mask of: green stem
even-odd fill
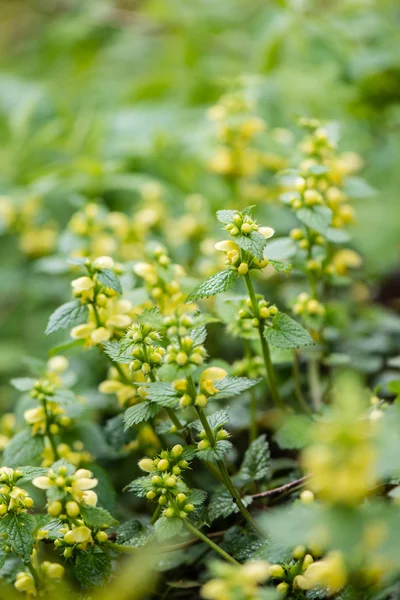
[[[38,574],[36,570],[31,561],[30,560],[27,564],[28,569],[30,572],[34,580],[36,588],[39,589],[40,587],[40,579]]]
[[[244,518],[260,535],[264,536],[264,532],[259,527],[243,503],[241,497],[232,480],[223,461],[216,460],[223,482],[237,505],[239,510]],[[195,406],[196,411],[205,431],[211,447],[214,448],[216,443],[216,438],[209,424],[205,414],[202,408]]]
[[[176,428],[179,431],[183,429],[183,426],[179,419],[174,412],[173,408],[165,407],[165,410],[169,418]]]
[[[46,419],[46,436],[49,441],[54,457],[55,461],[59,460],[59,456],[56,444],[53,436],[50,430],[50,425],[49,421],[50,419],[47,407],[47,401],[45,398],[43,405],[45,413]]]
[[[107,543],[106,541],[106,546],[112,549],[121,553],[130,554],[137,554],[138,550],[138,548],[130,547],[132,546],[127,546],[108,541]]]
[[[259,526],[253,518],[243,503],[240,495],[233,482],[223,461],[216,461],[219,468],[225,485],[232,496],[234,500],[237,505],[240,512],[244,518],[255,530],[261,537],[265,537],[265,533]]]
[[[250,442],[254,441],[257,437],[257,399],[253,387],[250,390],[250,425],[249,438]]]
[[[186,520],[183,520],[184,525],[190,532],[201,540],[208,545],[211,549],[217,553],[228,562],[236,566],[240,566],[240,563],[237,561],[224,550],[195,527],[193,524]]]
[[[319,364],[317,359],[311,358],[308,364],[308,372],[310,387],[311,396],[313,404],[314,410],[317,412],[319,412],[322,406],[322,393],[320,384],[319,369]]]
[[[132,383],[129,379],[125,374],[120,364],[114,361],[110,358],[108,359],[111,361],[112,365],[118,372],[121,378],[121,379],[125,384],[132,385]]]
[[[157,520],[160,514],[161,510],[161,506],[159,505],[158,505],[154,512],[151,521],[152,526]]]
[[[285,408],[278,389],[275,378],[275,375],[270,355],[269,346],[267,341],[264,337],[264,320],[260,318],[258,303],[249,273],[247,273],[244,277],[247,289],[255,317],[259,320],[259,324],[258,328],[261,344],[265,368],[267,375],[267,380],[272,398],[277,408],[281,409]]]
[[[296,397],[301,408],[307,413],[312,415],[312,411],[310,407],[305,399],[301,389],[300,375],[299,362],[299,354],[295,349],[294,353],[293,368],[293,375],[295,387],[295,391]]]

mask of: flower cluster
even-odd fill
[[[135,372],[140,371],[145,376],[152,374],[156,369],[160,367],[164,360],[165,350],[160,344],[161,336],[157,330],[146,324],[134,323],[127,331],[122,341],[121,346],[122,350],[130,353],[133,359],[129,365],[130,370]]]
[[[27,491],[19,487],[16,483],[23,477],[23,473],[19,470],[14,470],[8,467],[0,467],[0,516],[3,517],[7,514],[19,514],[32,508],[34,503]]]
[[[207,600],[263,600],[263,584],[269,579],[270,573],[270,567],[268,561],[251,561],[242,565],[234,566],[228,564],[215,562],[210,565],[210,569],[214,578],[204,584],[201,590],[202,597]]]

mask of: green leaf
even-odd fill
[[[331,227],[329,227],[325,233],[325,237],[331,242],[340,244],[343,243],[350,241],[351,237],[348,231]]]
[[[36,521],[34,517],[27,513],[21,513],[19,514],[9,514],[3,517],[0,521],[0,533],[7,533],[7,544],[11,546],[15,553],[22,558],[24,562],[28,562],[33,549],[34,543],[33,533],[36,526]]]
[[[105,528],[114,527],[118,525],[118,521],[112,517],[110,513],[103,508],[97,506],[93,506],[82,504],[81,507],[81,514],[85,523],[89,528],[94,527]]]
[[[97,278],[105,287],[110,288],[117,292],[118,294],[122,294],[123,290],[122,289],[121,283],[117,275],[110,269],[103,269],[97,273]]]
[[[312,419],[304,415],[291,415],[286,418],[282,426],[274,436],[276,441],[280,448],[285,449],[301,449],[310,443],[313,423]]]
[[[233,222],[234,217],[238,214],[239,214],[239,212],[235,210],[218,210],[216,214],[217,220],[223,224],[226,225],[229,223]]]
[[[252,481],[257,481],[265,478],[269,475],[270,461],[270,453],[269,446],[265,434],[260,436],[250,444],[245,453],[243,461],[238,474],[238,477],[244,485]]]
[[[179,394],[173,387],[170,383],[164,382],[154,382],[146,385],[147,398],[153,402],[157,403],[161,406],[171,407],[171,408],[176,406]]]
[[[154,528],[156,536],[160,540],[165,540],[176,536],[180,534],[183,528],[183,523],[181,519],[173,517],[174,518],[160,517],[156,522]]]
[[[145,497],[148,491],[150,491],[153,487],[152,479],[151,476],[144,476],[136,479],[127,485],[124,489],[124,491],[130,492],[134,493],[137,497]]]
[[[251,526],[247,529],[238,526],[234,526],[228,531],[224,537],[224,544],[228,553],[241,562],[244,562],[248,560],[261,548],[264,543],[264,541],[255,530]]]
[[[248,252],[259,260],[262,260],[264,257],[264,249],[266,246],[267,241],[262,234],[256,231],[252,231],[249,235],[242,234],[232,237],[232,241],[233,241],[241,248]]]
[[[219,488],[212,496],[208,508],[208,514],[211,521],[213,521],[218,518],[225,518],[231,515],[239,512],[239,509],[228,490],[224,488]],[[247,506],[251,504],[252,500],[251,496],[246,496],[242,498],[243,505]]]
[[[73,348],[79,347],[84,345],[85,341],[82,339],[71,339],[73,340],[68,340],[55,346],[50,349],[48,353],[48,357],[50,358],[61,353],[63,353]]]
[[[40,531],[44,531],[48,532],[45,539],[53,540],[63,538],[63,533],[59,530],[65,527],[65,523],[58,519],[50,519],[46,522],[41,524],[39,528]]]
[[[26,465],[33,465],[38,462],[43,451],[44,447],[43,437],[39,436],[32,436],[31,430],[24,430],[17,433],[8,444],[4,452],[4,464],[9,467],[13,468]]]
[[[197,451],[196,456],[201,460],[206,462],[210,462],[215,464],[219,461],[224,460],[226,456],[232,448],[232,444],[227,440],[220,440],[216,442],[214,448],[210,447],[206,449]]]
[[[215,388],[219,390],[218,393],[213,396],[213,399],[218,400],[228,399],[235,396],[240,394],[258,384],[262,379],[251,379],[244,377],[240,377],[228,376],[223,379],[215,382],[214,381]]]
[[[188,296],[186,300],[186,304],[202,298],[213,296],[226,291],[232,288],[237,278],[236,272],[229,268],[213,275],[196,287]]]
[[[145,545],[150,540],[153,535],[153,528],[142,524],[136,519],[131,519],[118,527],[116,531],[118,544],[139,548]]]
[[[30,391],[34,386],[37,380],[33,378],[25,377],[21,378],[15,378],[10,381],[11,385],[16,389],[19,391],[25,392],[26,391]]]
[[[132,354],[123,350],[119,342],[117,341],[112,341],[104,344],[104,351],[111,360],[118,363],[125,364],[129,364],[133,359]]]
[[[276,260],[281,261],[292,257],[296,255],[297,251],[297,247],[296,242],[289,237],[284,237],[268,242],[267,254],[269,261]]]
[[[75,569],[76,577],[84,587],[91,587],[104,585],[108,580],[111,574],[111,558],[96,546],[92,550],[79,553],[75,565]]]
[[[159,411],[161,407],[159,404],[145,400],[145,401],[131,407],[130,407],[125,411],[124,416],[125,430],[144,421],[147,421],[154,417]]]
[[[290,272],[292,268],[292,264],[270,259],[269,262],[274,267],[276,271],[281,272],[288,273]]]
[[[283,313],[280,312],[275,315],[272,322],[272,326],[266,326],[264,329],[264,337],[269,343],[280,348],[284,348],[288,349],[293,348],[298,348],[301,346],[314,345],[314,342],[307,330],[304,329],[299,323]]]
[[[18,468],[24,476],[18,480],[18,485],[25,482],[32,481],[36,477],[40,476],[47,475],[48,470],[47,468],[28,466],[22,466]]]
[[[325,234],[329,227],[331,223],[333,213],[331,209],[325,206],[315,206],[312,208],[307,208],[305,207],[298,210],[296,214],[299,220],[308,227],[314,230],[323,235]]]
[[[74,300],[62,305],[53,312],[49,319],[45,334],[48,335],[57,331],[71,328],[86,322],[88,317],[88,309],[87,305],[83,304],[78,300]]]
[[[193,346],[198,346],[204,344],[205,341],[207,337],[207,331],[205,326],[204,326],[193,329],[190,333],[190,338],[191,338],[193,342]]]

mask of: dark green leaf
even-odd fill
[[[268,443],[265,434],[260,436],[252,442],[246,451],[244,457],[238,476],[242,483],[246,484],[252,481],[257,481],[266,478],[269,472],[270,464],[270,452]]]
[[[276,271],[281,272],[288,273],[290,272],[292,268],[292,264],[270,259],[269,262],[274,267]]]
[[[75,565],[75,571],[77,578],[84,587],[92,587],[104,585],[108,580],[111,574],[111,558],[96,546],[92,550],[79,553]]]
[[[125,411],[124,416],[125,430],[144,421],[147,421],[155,416],[159,411],[162,406],[155,402],[151,402],[146,400],[142,402],[129,408]]]
[[[94,527],[104,528],[114,527],[118,525],[118,521],[112,517],[108,511],[103,508],[96,506],[92,506],[84,504],[81,504],[81,514],[86,525],[91,528]]]
[[[11,546],[15,553],[21,557],[26,562],[30,560],[30,556],[32,552],[35,541],[33,535],[36,525],[36,520],[32,515],[25,513],[21,513],[19,514],[8,514],[0,520],[0,533],[7,533],[7,544]]]
[[[176,536],[180,534],[183,528],[183,523],[181,519],[175,517],[171,518],[161,517],[156,521],[154,528],[156,536],[160,540],[165,540]]]
[[[236,272],[229,268],[228,268],[210,277],[195,288],[188,296],[185,303],[190,303],[202,298],[213,296],[226,291],[232,288],[237,278]]]
[[[118,276],[110,269],[103,269],[97,273],[97,278],[105,287],[110,288],[117,292],[118,294],[122,294],[122,288],[121,283]]]
[[[266,245],[267,241],[262,234],[256,231],[252,231],[251,233],[247,235],[241,234],[233,237],[232,239],[239,247],[248,252],[259,260],[262,260],[264,257],[264,249]]]
[[[144,546],[149,541],[153,535],[153,528],[142,524],[136,519],[132,519],[119,526],[116,531],[118,544],[129,546],[137,548]]]
[[[39,462],[39,460],[44,448],[44,444],[43,437],[39,436],[32,436],[31,430],[23,430],[15,435],[7,446],[4,453],[4,464],[9,467],[13,468],[26,465],[33,465]]]

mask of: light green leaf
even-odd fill
[[[237,272],[229,268],[213,275],[196,287],[188,296],[185,303],[190,303],[202,298],[213,296],[226,291],[232,288],[237,278]]]
[[[39,461],[44,448],[44,444],[43,437],[39,436],[32,436],[31,430],[24,430],[17,433],[8,444],[4,452],[4,464],[9,467],[13,468],[26,465],[33,465]]]
[[[285,420],[282,426],[275,435],[275,440],[281,449],[301,449],[311,442],[311,433],[313,422],[310,418],[304,415],[290,415]]]
[[[257,481],[265,478],[269,475],[270,461],[270,453],[269,446],[265,434],[260,436],[251,443],[245,453],[243,461],[238,474],[238,477],[244,485],[252,481]]]
[[[229,223],[233,222],[234,217],[238,214],[239,214],[238,211],[234,210],[218,210],[216,214],[218,221],[225,225]]]
[[[292,264],[270,259],[269,262],[274,267],[276,271],[281,272],[288,273],[290,272],[292,268]]]
[[[244,377],[240,377],[228,376],[223,379],[215,382],[214,381],[215,388],[219,390],[217,394],[212,397],[216,400],[228,399],[235,396],[240,394],[258,384],[262,379],[251,379]]]
[[[154,528],[156,536],[160,540],[165,540],[176,536],[180,534],[183,528],[183,524],[181,519],[177,518],[172,518],[160,517],[156,522]]]
[[[25,377],[21,378],[15,378],[10,381],[11,385],[16,389],[19,391],[25,392],[26,391],[30,391],[34,386],[37,380],[33,378]]]
[[[218,518],[225,518],[231,515],[239,512],[239,509],[228,490],[220,487],[212,496],[208,508],[208,514],[211,521],[213,521]],[[246,507],[251,504],[252,500],[251,496],[246,496],[241,500]]]
[[[122,288],[121,283],[117,275],[110,269],[103,269],[97,273],[97,278],[105,287],[110,288],[117,292],[118,294],[122,294]]]
[[[224,460],[226,456],[232,448],[232,444],[227,440],[220,440],[216,442],[215,447],[210,447],[206,449],[198,451],[196,455],[199,459],[203,461],[208,462],[215,464],[219,461]]]
[[[160,405],[160,406],[175,407],[179,396],[179,394],[173,387],[170,383],[164,382],[153,382],[146,385],[146,391],[148,399]]]
[[[130,407],[125,411],[124,416],[125,430],[144,421],[147,421],[155,416],[159,411],[161,407],[159,404],[145,400],[145,401],[131,407]]]
[[[325,234],[332,221],[332,210],[325,206],[314,206],[313,208],[309,208],[305,207],[298,210],[296,214],[299,220],[308,227],[314,230],[323,235]]]
[[[57,331],[71,328],[86,322],[88,317],[88,309],[87,305],[83,304],[78,300],[74,300],[62,305],[53,312],[49,319],[45,334],[48,335]]]
[[[272,326],[266,326],[264,329],[264,337],[269,343],[280,348],[298,348],[301,346],[314,345],[314,342],[307,330],[306,330],[297,322],[284,313],[278,312],[272,320]]]
[[[249,235],[242,234],[232,237],[232,239],[239,247],[248,252],[259,260],[262,260],[264,256],[264,249],[266,245],[266,240],[262,234],[256,231],[252,231]]]
[[[113,362],[116,362],[122,364],[129,364],[133,359],[132,355],[128,352],[125,352],[121,347],[120,343],[117,341],[106,342],[103,347],[105,352]]]

